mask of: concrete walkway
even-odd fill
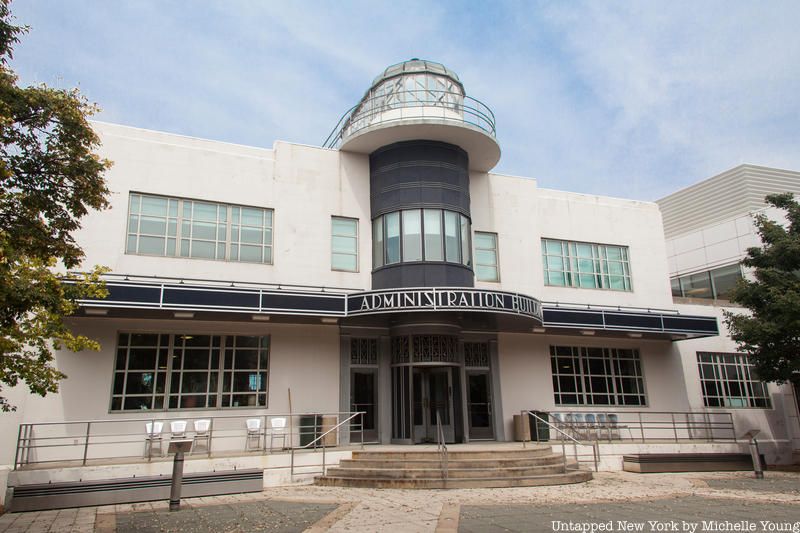
[[[555,487],[443,490],[384,490],[305,486],[281,487],[254,494],[185,499],[179,513],[168,513],[166,502],[136,504],[25,513],[10,513],[0,517],[0,533],[154,531],[211,531],[350,532],[559,531],[610,523],[612,532],[632,527],[631,531],[681,531],[685,533],[708,533],[727,530],[725,520],[751,520],[754,525],[750,532],[800,532],[800,473],[767,472],[765,480],[754,480],[751,473],[637,474],[621,472],[601,472],[589,483]]]

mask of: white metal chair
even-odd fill
[[[187,422],[183,420],[176,420],[170,422],[170,427],[171,437],[174,438],[181,439],[185,438]]]
[[[572,415],[574,432],[577,438],[582,438],[586,430],[586,426],[583,413],[573,413]]]
[[[284,417],[272,417],[270,420],[271,437],[270,438],[270,452],[272,452],[275,439],[281,439],[282,445],[282,449],[286,449],[286,436],[287,438],[286,427],[287,419]]]
[[[585,435],[588,437],[589,434],[593,432],[597,437],[597,431],[598,427],[596,417],[596,415],[592,413],[588,413],[584,415],[585,421]]]
[[[246,420],[247,435],[246,436],[246,451],[254,449],[260,449],[261,439],[261,418],[252,418]],[[256,445],[255,447],[251,446],[253,439],[255,439]]]
[[[199,444],[203,443],[206,449],[206,452],[210,453],[210,440],[211,436],[210,431],[210,419],[194,420],[194,431],[192,449],[192,454],[197,449]]]
[[[598,432],[599,436],[605,434],[610,442],[611,439],[611,430],[608,421],[606,413],[598,413],[596,416]]]
[[[611,431],[616,431],[619,439],[621,439],[621,429],[628,429],[631,440],[633,440],[631,428],[627,425],[623,425],[619,423],[619,418],[617,414],[610,413],[606,416],[608,416],[608,424]]]
[[[163,456],[163,438],[162,433],[164,424],[161,422],[148,422],[144,425],[146,426],[145,449],[145,456],[149,458],[152,453],[154,444],[158,444],[159,454]]]

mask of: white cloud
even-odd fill
[[[21,22],[34,26],[18,49],[16,65],[25,80],[77,84],[106,110],[101,118],[150,128],[268,147],[276,139],[320,144],[343,112],[363,94],[373,77],[389,64],[415,56],[441,61],[458,72],[470,93],[494,109],[503,156],[497,171],[536,177],[546,187],[651,200],[742,162],[800,169],[800,37],[795,27],[800,7],[796,2],[721,3],[631,2],[446,4],[423,2],[254,2],[242,0],[215,4],[172,2],[109,3],[86,0],[65,4],[54,2],[14,3],[12,7]]]

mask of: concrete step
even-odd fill
[[[398,479],[433,479],[442,477],[442,469],[437,466],[436,468],[371,468],[335,467],[328,469],[326,476],[341,478]],[[529,477],[556,474],[560,474],[564,472],[563,464],[531,467],[476,468],[448,468],[448,479],[455,479],[514,478]],[[569,466],[575,468],[574,464]]]
[[[497,459],[454,459],[448,455],[448,465],[452,468],[493,468],[516,467],[531,467],[558,464],[562,464],[563,460],[561,455],[552,454],[539,457],[523,458]],[[398,460],[359,459],[342,459],[338,466],[350,468],[439,468],[440,458],[437,453],[436,458],[420,459]]]
[[[501,450],[469,451],[462,451],[448,450],[448,456],[451,460],[496,459],[532,458],[545,456],[553,454],[551,446],[541,445],[536,445],[523,449]],[[352,459],[379,460],[415,460],[438,459],[440,453],[432,449],[431,451],[353,451]]]
[[[507,478],[495,477],[460,479],[422,478],[418,479],[366,478],[335,477],[325,476],[316,478],[316,484],[326,486],[376,488],[431,489],[458,488],[489,488],[512,487],[526,487],[556,485],[579,483],[591,480],[592,476],[591,472],[581,470],[558,474]]]

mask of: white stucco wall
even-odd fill
[[[270,283],[322,285],[340,287],[368,287],[371,269],[368,160],[366,156],[281,142],[277,142],[271,150],[234,145],[103,123],[93,123],[102,141],[101,155],[113,161],[114,165],[107,175],[111,210],[88,214],[75,238],[86,251],[85,266],[106,265],[117,273]],[[130,191],[274,209],[274,265],[125,254],[125,239]],[[331,270],[331,215],[359,219],[359,272],[354,273]]]
[[[339,332],[337,326],[317,325],[254,324],[243,322],[221,322],[99,319],[74,319],[72,324],[76,330],[98,340],[103,348],[98,352],[56,352],[56,366],[69,377],[62,381],[59,393],[41,397],[29,394],[24,386],[17,387],[8,397],[19,407],[16,413],[1,416],[4,431],[0,432],[0,465],[13,463],[17,435],[15,429],[19,423],[31,423],[91,420],[147,419],[154,417],[179,418],[184,417],[269,415],[289,412],[288,391],[292,396],[292,413],[333,413],[339,411],[339,373],[340,369]],[[109,412],[117,336],[119,331],[185,334],[269,335],[271,343],[268,382],[268,408],[204,409],[169,411]],[[144,423],[140,433],[144,435]]]
[[[776,441],[774,452],[778,457],[780,462],[790,462],[792,449],[800,449],[800,426],[797,408],[790,385],[778,385],[770,382],[768,389],[772,405],[772,409],[720,407],[707,409],[731,412],[740,437],[753,428],[760,430],[759,441]],[[686,387],[690,408],[698,410],[705,409],[703,399],[697,360],[697,351],[731,353],[741,353],[735,342],[730,339],[724,320],[723,311],[743,312],[741,308],[736,308],[707,305],[675,305],[679,312],[687,314],[703,314],[717,317],[720,329],[720,336],[686,340],[675,343],[683,366],[683,381]]]
[[[564,192],[537,188],[536,180],[504,175],[472,173],[470,190],[473,231],[497,232],[501,283],[476,282],[476,286],[489,289],[498,288],[526,293],[544,301],[628,306],[648,308],[670,308],[672,303],[666,266],[666,256],[660,212],[657,205],[652,203]],[[541,238],[629,246],[633,291],[623,291],[545,286],[541,250]]]
[[[680,358],[669,341],[646,341],[631,339],[607,339],[535,334],[499,334],[498,347],[500,353],[499,368],[502,391],[502,399],[507,435],[513,435],[511,417],[524,409],[530,409],[554,412],[579,410],[589,412],[593,410],[617,412],[650,410],[657,411],[686,411],[691,407],[683,383],[683,369]],[[640,355],[648,404],[644,406],[590,406],[556,405],[554,400],[550,354],[550,346],[570,346],[637,349]]]

